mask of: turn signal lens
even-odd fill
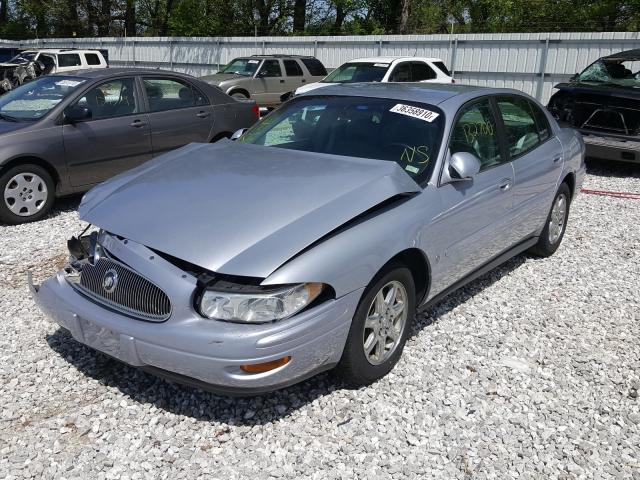
[[[256,364],[252,364],[242,365],[239,367],[245,372],[251,374],[255,374],[267,372],[275,369],[287,364],[291,359],[290,355],[285,357],[268,362]]]

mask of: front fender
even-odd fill
[[[263,281],[261,285],[272,285],[311,282],[318,282],[330,285],[335,291],[337,298],[363,287],[367,286],[380,269],[391,259],[399,253],[410,248],[420,248],[420,232],[424,224],[423,194],[419,194],[390,209],[368,218],[330,236],[301,254],[288,261]],[[427,258],[427,252],[421,250]]]

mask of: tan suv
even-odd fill
[[[249,98],[253,99],[261,106],[267,107],[279,105],[284,94],[294,91],[305,84],[319,81],[327,75],[327,71],[321,62],[314,57],[308,56],[286,55],[256,55],[247,57],[240,57],[233,60],[216,74],[200,77],[201,80],[219,87],[226,93],[237,99]]]

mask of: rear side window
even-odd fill
[[[325,68],[321,62],[315,58],[302,58],[301,60],[306,67],[309,71],[312,76],[326,76],[327,72]]]
[[[510,155],[513,158],[520,156],[535,148],[540,142],[537,126],[529,102],[522,98],[512,97],[497,97],[497,103],[505,128]]]
[[[448,76],[451,76],[451,73],[442,61],[433,62],[433,64],[440,70]]]
[[[66,67],[81,66],[81,60],[79,54],[58,54],[58,67]]]
[[[550,126],[547,118],[543,111],[536,105],[531,102],[528,102],[529,105],[536,121],[538,132],[540,138],[540,142],[543,142],[549,138],[551,134]]]
[[[436,73],[426,63],[420,62],[412,62],[412,81],[418,81],[431,80],[437,77]]]
[[[287,77],[288,76],[303,76],[303,72],[302,69],[296,60],[284,60],[284,65]]]
[[[148,99],[150,111],[155,112],[200,106],[209,104],[208,99],[200,92],[188,83],[181,80],[164,78],[144,78],[143,82],[146,94]]]
[[[86,53],[85,56],[86,61],[88,65],[100,65],[101,63],[100,59],[98,55],[94,53]]]

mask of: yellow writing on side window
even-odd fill
[[[466,141],[470,144],[474,142],[476,138],[482,135],[487,136],[494,136],[494,129],[492,124],[487,122],[478,122],[476,123],[468,123],[463,125],[464,132]]]

